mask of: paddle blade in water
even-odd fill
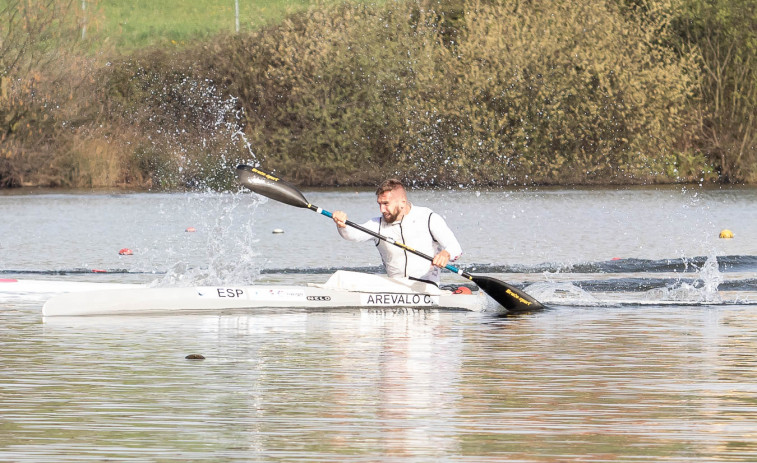
[[[473,276],[472,280],[488,295],[509,311],[513,313],[543,310],[544,306],[532,297],[518,289],[508,284],[493,278],[482,276]]]
[[[297,207],[307,208],[309,203],[298,189],[291,184],[274,176],[247,165],[239,165],[236,170],[237,179],[240,184],[254,192],[280,202]]]

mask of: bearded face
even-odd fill
[[[388,223],[392,223],[403,217],[407,202],[405,191],[401,189],[396,189],[380,194],[377,198],[377,202],[380,208],[380,211],[383,217]]]

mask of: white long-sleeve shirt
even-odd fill
[[[376,217],[363,224],[363,227],[393,239],[432,257],[442,250],[449,252],[451,262],[456,260],[463,253],[460,244],[442,217],[428,208],[411,205],[410,212],[394,223],[387,223],[382,216]],[[359,242],[373,240],[379,251],[387,274],[390,278],[400,278],[405,277],[432,282],[438,286],[440,279],[440,269],[427,260],[385,241],[376,238],[352,227],[337,228],[341,236],[347,240]]]

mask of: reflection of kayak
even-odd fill
[[[263,285],[245,286],[215,286],[168,288],[145,288],[111,289],[62,294],[51,298],[43,306],[43,316],[96,315],[142,313],[216,311],[230,309],[288,308],[318,309],[351,307],[368,308],[431,308],[473,311],[485,311],[490,300],[481,291],[471,294],[457,294],[417,281],[392,279],[382,276],[343,271],[338,271],[324,284],[310,284],[306,286]]]

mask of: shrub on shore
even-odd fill
[[[305,183],[370,182],[391,173],[422,184],[623,183],[669,181],[667,167],[677,164],[677,138],[687,121],[687,99],[691,97],[696,75],[694,54],[677,54],[665,44],[673,11],[667,7],[644,12],[622,10],[616,2],[592,0],[556,1],[533,3],[468,3],[454,42],[444,40],[439,13],[411,3],[390,3],[381,7],[345,4],[335,12],[316,10],[274,28],[227,42],[214,50],[211,67],[228,79],[231,93],[238,95],[246,113],[249,138],[264,162]]]
[[[0,115],[23,114],[0,134],[0,187],[28,184],[80,186],[129,186],[168,189],[189,187],[224,188],[233,185],[233,167],[240,162],[257,162],[303,185],[370,184],[394,174],[419,185],[609,184],[696,181],[715,178],[727,168],[727,180],[754,180],[757,167],[748,162],[755,149],[745,142],[739,162],[718,163],[721,157],[704,150],[702,117],[713,109],[702,103],[706,77],[702,73],[703,54],[697,45],[681,46],[681,20],[687,11],[679,1],[621,2],[614,0],[553,0],[546,2],[473,2],[430,9],[424,3],[348,4],[315,7],[273,26],[250,33],[220,36],[173,53],[156,50],[108,60],[69,53],[61,56],[56,70],[31,80],[16,73],[0,104]]]

